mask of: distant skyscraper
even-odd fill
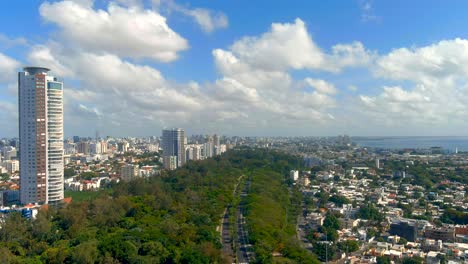
[[[166,129],[162,131],[162,138],[163,158],[164,168],[169,169],[174,169],[174,160],[176,160],[175,164],[179,167],[185,164],[186,159],[185,144],[184,142],[185,138],[185,133],[183,129],[179,128],[175,128],[171,129]]]
[[[63,83],[59,81],[54,77],[47,74],[50,69],[39,67],[26,67],[23,72],[19,72],[18,80],[19,100],[19,125],[20,147],[20,202],[24,204],[31,203],[38,203],[43,204],[59,202],[63,200],[64,193],[63,170],[64,172],[63,155]]]
[[[220,144],[220,139],[218,135],[217,137],[216,133],[213,137],[213,141],[215,146],[219,146]]]

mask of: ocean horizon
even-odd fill
[[[362,147],[367,147],[387,149],[403,149],[407,148],[420,149],[427,149],[433,147],[440,147],[446,150],[451,151],[455,151],[456,148],[459,151],[468,151],[468,136],[367,136],[369,137],[361,136],[357,136],[351,138],[353,142]]]

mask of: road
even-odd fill
[[[233,249],[237,247],[237,241],[234,241],[232,234],[232,224],[230,221],[230,213],[232,208],[232,204],[229,204],[225,209],[221,219],[220,232],[220,239],[222,244],[222,248],[224,255],[234,260],[236,256]],[[241,175],[238,179],[237,185],[233,188],[233,197],[237,197],[239,190],[239,185],[244,175]],[[236,214],[237,217],[237,211]]]
[[[231,257],[232,259],[234,256],[232,246],[232,241],[229,218],[229,213],[231,206],[230,204],[225,210],[223,215],[221,229],[221,240],[223,253],[227,256]]]
[[[249,243],[248,235],[248,231],[246,225],[246,221],[244,216],[246,199],[248,192],[250,188],[251,180],[247,179],[243,187],[240,197],[241,199],[236,211],[236,215],[237,235],[238,238],[237,243],[237,263],[251,263],[254,259],[254,255],[251,249],[253,249]]]
[[[306,237],[306,231],[305,233],[306,227],[306,223],[304,217],[304,213],[308,212],[307,211],[304,202],[302,202],[301,205],[302,210],[297,219],[296,230],[296,235],[302,246],[304,248],[312,252],[312,245],[308,240]]]

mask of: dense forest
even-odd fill
[[[244,148],[229,151],[221,156],[202,161],[190,162],[182,168],[145,179],[140,179],[127,183],[122,182],[112,185],[90,200],[75,202],[58,208],[50,207],[46,210],[40,210],[35,220],[28,220],[17,214],[11,213],[4,219],[0,231],[0,263],[229,263],[233,261],[222,254],[219,234],[216,230],[225,207],[234,200],[233,189],[240,175],[248,175],[253,180],[248,199],[248,217],[251,240],[257,254],[259,263],[272,263],[272,254],[275,250],[283,256],[274,261],[280,263],[312,263],[316,261],[313,256],[300,248],[295,239],[295,220],[300,193],[287,183],[287,172],[297,164],[297,158],[282,153],[259,149]]]

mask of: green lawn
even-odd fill
[[[65,190],[64,197],[72,197],[72,201],[78,202],[79,201],[90,200],[96,197],[103,192],[101,191],[77,191]]]

